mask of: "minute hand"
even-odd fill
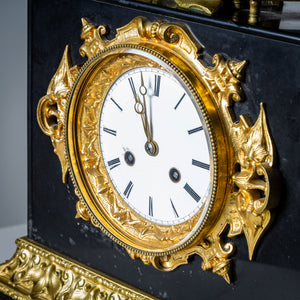
[[[141,72],[141,85],[139,90],[140,92],[143,97],[143,104],[140,100],[136,92],[132,78],[129,78],[129,82],[134,96],[135,101],[135,105],[134,108],[137,113],[141,115],[141,117],[145,134],[147,138],[147,141],[145,145],[145,149],[148,154],[152,156],[153,156],[157,155],[158,151],[158,146],[156,142],[152,140],[152,133],[151,133],[147,115],[145,96],[147,94],[147,90],[145,86],[144,85],[143,76]]]
[[[147,141],[150,142],[153,140],[153,134],[152,129],[149,122],[148,117],[146,101],[145,97],[147,93],[147,89],[144,84],[143,74],[141,71],[141,85],[139,89],[139,91],[143,98],[143,108],[144,106],[143,115],[142,115],[145,131],[147,137]]]
[[[144,104],[141,102],[136,92],[134,84],[132,78],[129,78],[129,82],[132,90],[135,101],[134,110],[135,108],[136,113],[138,113],[141,117],[145,134],[146,134],[147,140],[151,140],[151,136],[149,128],[149,126],[146,114],[145,113],[145,102],[144,100]]]
[[[152,156],[156,156],[158,153],[158,147],[157,143],[153,140],[153,137],[152,126],[149,125],[147,110],[146,101],[145,97],[147,93],[147,89],[144,84],[143,74],[141,71],[141,85],[139,90],[141,95],[143,96],[143,113],[142,117],[144,125],[145,132],[147,137],[147,141],[145,145],[145,149],[148,154]]]

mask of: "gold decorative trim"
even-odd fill
[[[159,270],[170,271],[183,264],[187,263],[190,256],[196,254],[202,257],[204,270],[211,269],[229,282],[230,258],[234,251],[234,244],[223,242],[223,236],[233,237],[242,234],[246,236],[250,261],[258,242],[271,220],[271,209],[277,204],[279,194],[277,190],[277,171],[273,168],[274,148],[267,124],[264,108],[261,104],[258,118],[253,126],[249,116],[242,115],[238,122],[232,107],[234,102],[243,100],[243,91],[241,86],[247,61],[226,60],[221,54],[215,54],[212,61],[213,67],[208,67],[200,58],[202,46],[184,25],[162,21],[151,22],[139,16],[123,27],[118,29],[115,38],[111,40],[106,40],[107,28],[102,25],[97,27],[83,18],[81,36],[84,41],[78,52],[89,59],[80,70],[78,66],[71,66],[69,56],[66,50],[59,68],[51,81],[46,95],[40,101],[38,108],[38,121],[44,133],[50,135],[55,151],[59,155],[65,179],[66,173],[66,159],[64,154],[75,148],[74,154],[68,162],[70,172],[84,172],[93,194],[104,199],[101,204],[105,203],[112,214],[121,213],[118,217],[121,224],[115,227],[111,226],[110,218],[102,217],[96,200],[86,201],[85,196],[90,197],[85,185],[72,176],[76,195],[82,200],[77,203],[77,216],[104,230],[113,239],[125,247],[132,259],[140,258],[145,264],[151,264]],[[133,215],[125,212],[120,202],[110,201],[111,196],[117,198],[109,189],[109,179],[103,169],[103,163],[97,154],[97,131],[98,109],[103,95],[109,87],[110,77],[115,78],[119,73],[118,68],[108,71],[106,67],[106,79],[100,89],[91,85],[86,93],[84,104],[77,106],[86,114],[77,124],[74,119],[78,112],[71,95],[78,92],[77,86],[82,86],[86,72],[98,65],[108,63],[113,68],[111,57],[122,57],[124,49],[142,49],[149,53],[158,53],[164,62],[170,61],[182,72],[187,76],[187,85],[201,96],[202,101],[197,104],[203,108],[205,121],[213,123],[213,141],[216,145],[214,161],[218,170],[217,177],[218,184],[215,197],[207,223],[187,242],[177,247],[161,249],[158,245],[157,250],[124,242],[123,229],[129,221],[132,230],[135,223]],[[152,226],[150,231],[141,231],[144,235],[157,233]],[[83,166],[82,170],[78,170],[77,160]],[[153,240],[145,238],[152,247]],[[66,144],[65,150],[61,145],[64,139]],[[82,131],[75,138],[73,133]],[[126,66],[126,57],[123,63],[118,65]]]
[[[40,127],[45,134],[51,137],[51,140],[54,148],[54,152],[58,155],[62,169],[62,179],[64,183],[66,183],[67,173],[67,163],[64,151],[63,129],[64,115],[69,91],[75,78],[79,71],[79,66],[72,66],[68,46],[66,46],[62,59],[59,66],[48,87],[47,94],[40,99],[37,109],[37,119]]]
[[[254,126],[248,115],[241,115],[238,123],[231,107],[233,102],[241,101],[243,97],[243,92],[239,85],[239,81],[243,77],[246,61],[238,62],[230,60],[226,62],[222,55],[218,54],[213,57],[214,69],[208,69],[205,77],[208,83],[215,94],[218,107],[224,118],[224,122],[228,136],[230,137],[234,158],[234,168],[240,170],[232,175],[234,186],[232,190],[228,207],[232,206],[231,201],[233,201],[233,205],[231,213],[223,213],[226,218],[226,222],[231,226],[228,234],[229,238],[242,233],[246,236],[249,253],[249,259],[252,259],[257,243],[269,224],[271,217],[269,209],[274,208],[277,204],[279,200],[279,189],[272,185],[272,197],[270,197],[271,183],[278,183],[278,174],[277,170],[273,168],[274,154],[273,143],[268,129],[265,111],[262,103],[260,106],[260,113]]]
[[[176,4],[180,7],[178,8],[188,9],[194,11],[201,12],[208,15],[212,15],[223,3],[223,1],[221,0],[175,0]]]
[[[223,0],[135,0],[137,1],[151,4],[178,10],[182,10],[189,11],[211,16],[215,14],[218,10],[222,12],[223,8],[224,2]],[[238,12],[241,8],[245,9],[244,6],[249,7],[248,20],[249,25],[256,25],[259,20],[259,16],[262,6],[270,7],[275,6],[279,6],[283,0],[276,0],[272,1],[268,0],[251,0],[247,1],[237,0],[232,0],[232,6],[234,7],[232,19],[234,21],[239,21]],[[228,14],[228,8],[226,4],[225,9]],[[248,1],[248,5],[246,4]]]
[[[17,249],[13,257],[9,260],[0,265],[0,291],[14,299],[21,300],[43,299],[47,300],[56,299],[100,299],[123,300],[127,299],[144,300],[158,299],[154,297],[117,280],[102,273],[85,266],[60,254],[26,238],[21,238],[16,241]]]

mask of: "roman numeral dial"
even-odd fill
[[[131,70],[127,71],[118,78],[107,93],[103,106],[100,119],[100,141],[103,158],[108,176],[111,181],[120,200],[127,207],[146,221],[162,225],[174,225],[184,223],[200,211],[204,212],[203,203],[210,197],[213,166],[210,162],[212,155],[207,129],[199,112],[199,108],[191,93],[182,81],[164,68],[146,67],[137,67],[133,66]],[[155,155],[151,151],[152,141],[158,143]]]

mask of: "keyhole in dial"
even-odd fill
[[[181,177],[181,175],[179,171],[175,168],[171,168],[169,172],[169,176],[172,182],[177,183],[180,181]]]
[[[128,151],[126,152],[125,153],[124,158],[126,163],[130,166],[133,166],[135,162],[135,158],[133,154],[131,153],[133,152]]]

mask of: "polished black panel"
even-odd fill
[[[7,300],[12,299],[6,295],[5,295],[1,293],[0,294],[0,300]]]
[[[235,25],[206,18],[192,16],[167,10],[149,9],[148,6],[137,4],[128,8],[126,1],[52,0],[31,0],[29,6],[29,203],[29,237],[36,241],[163,299],[295,299],[299,298],[300,266],[300,220],[300,200],[298,196],[300,189],[299,141],[300,123],[300,40],[294,37]],[[117,28],[126,24],[137,16],[146,16],[152,21],[162,19],[185,23],[205,47],[203,53],[203,59],[209,64],[214,53],[223,53],[234,59],[248,61],[244,86],[246,101],[235,105],[236,114],[248,112],[255,121],[259,112],[259,103],[264,101],[271,133],[277,146],[278,158],[277,165],[282,175],[282,195],[273,224],[261,242],[253,262],[249,262],[245,238],[239,237],[233,239],[238,248],[233,259],[233,284],[229,285],[220,277],[209,271],[201,271],[201,257],[193,257],[189,264],[167,273],[159,271],[150,266],[146,266],[139,260],[131,260],[126,251],[108,238],[103,233],[88,222],[75,218],[77,198],[70,180],[67,185],[62,183],[59,159],[54,153],[50,138],[42,133],[36,121],[36,110],[39,99],[46,93],[48,85],[58,66],[66,44],[70,45],[73,64],[81,64],[86,61],[79,55],[81,24],[81,17],[86,17],[96,24],[106,24],[111,30],[109,38],[113,38]]]

